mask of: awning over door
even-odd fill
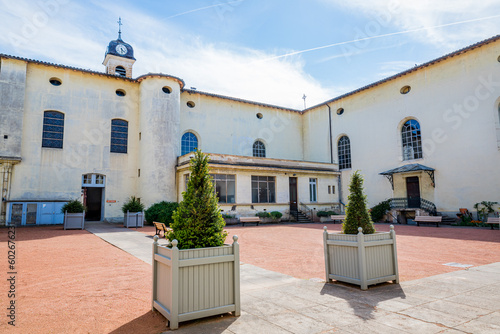
[[[393,191],[394,189],[393,175],[399,173],[405,173],[422,171],[427,173],[431,179],[431,183],[434,188],[435,186],[434,173],[435,169],[430,167],[425,166],[420,164],[410,164],[402,166],[380,173],[378,174],[380,175],[384,175],[390,181]]]

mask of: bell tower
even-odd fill
[[[119,26],[118,39],[112,40],[109,44],[105,53],[105,58],[103,64],[106,68],[106,73],[113,75],[119,75],[125,77],[132,78],[132,68],[135,61],[133,48],[129,44],[124,42],[121,38],[121,17],[118,22]]]

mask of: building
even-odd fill
[[[385,199],[394,198],[394,211],[416,214],[456,213],[460,207],[472,208],[473,204],[483,200],[500,201],[500,36],[496,36],[349,93],[304,110],[298,110],[187,89],[182,79],[170,75],[150,73],[133,78],[132,71],[135,60],[133,50],[120,36],[109,43],[104,59],[105,73],[92,71],[0,54],[0,157],[2,200],[0,218],[2,222],[21,224],[45,224],[62,223],[60,208],[65,201],[83,196],[88,208],[87,220],[107,219],[111,221],[122,219],[121,206],[130,196],[137,196],[147,206],[162,200],[180,201],[186,185],[190,152],[196,147],[209,154],[221,208],[239,215],[249,215],[259,211],[281,211],[288,215],[301,210],[342,210],[347,201],[349,177],[352,172],[359,169],[364,176],[369,205],[374,205]]]

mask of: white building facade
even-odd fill
[[[452,214],[483,200],[500,201],[500,36],[492,38],[305,110],[297,110],[186,89],[182,79],[162,74],[148,74],[132,79],[132,68],[135,61],[132,47],[120,38],[109,43],[105,58],[106,73],[101,73],[0,54],[0,162],[2,198],[0,209],[0,223],[28,225],[63,223],[59,208],[70,199],[83,198],[88,208],[87,220],[120,220],[122,203],[132,196],[138,197],[147,207],[162,200],[180,201],[185,188],[190,152],[196,148],[211,154],[211,165],[222,210],[245,216],[260,211],[281,211],[288,217],[297,211],[324,210],[342,211],[347,200],[349,177],[357,169],[364,175],[366,192],[370,206],[393,197],[396,210],[425,214]]]

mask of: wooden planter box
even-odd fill
[[[391,281],[395,283],[399,283],[399,277],[397,259],[396,241],[394,227],[390,225],[391,231],[364,235],[359,227],[359,233],[356,235],[337,233],[328,233],[326,225],[324,228],[324,248],[326,279],[328,283],[332,279],[353,284],[360,285],[362,290],[366,290],[369,285],[377,284],[382,282]]]
[[[67,210],[64,215],[64,230],[69,229],[84,229],[84,223],[85,211],[81,213],[67,213]]]
[[[170,329],[177,329],[180,322],[231,312],[236,316],[240,316],[240,273],[238,236],[233,236],[233,244],[219,247],[179,250],[177,246],[177,240],[172,241],[171,248],[158,245],[158,236],[155,236],[153,246],[153,266],[152,310],[157,310],[168,319]]]
[[[145,218],[144,212],[127,212],[124,216],[124,227],[128,228],[133,227],[143,227],[144,225],[144,216]]]

